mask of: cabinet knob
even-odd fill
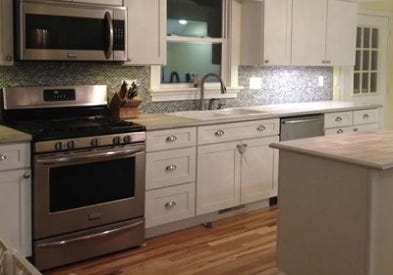
[[[9,62],[13,60],[13,56],[9,55],[8,54],[5,58],[5,60]]]
[[[271,61],[267,59],[265,60],[264,61],[265,64],[269,64],[270,62]]]
[[[342,121],[342,117],[336,117],[335,120],[337,122],[341,122]]]
[[[336,133],[338,134],[342,134],[344,131],[342,129],[338,129]]]
[[[175,142],[177,139],[177,137],[173,135],[170,136],[169,135],[166,139],[166,142],[171,143],[171,142]]]
[[[176,206],[176,202],[173,200],[170,201],[166,203],[165,202],[165,207],[166,209],[170,209]]]
[[[8,157],[4,154],[0,154],[0,161],[8,159],[6,158]]]
[[[266,130],[266,127],[263,125],[261,125],[257,127],[257,131],[262,131]]]
[[[222,130],[219,130],[215,132],[215,136],[218,137],[220,137],[224,135],[226,133]]]
[[[365,113],[363,116],[363,119],[368,119],[369,118],[369,114]]]
[[[29,172],[25,172],[23,176],[23,178],[27,179],[31,177],[31,174]]]
[[[245,153],[246,150],[248,146],[247,144],[238,144],[237,147],[238,151],[242,154]]]
[[[169,165],[164,169],[169,172],[175,171],[177,167],[175,166],[177,165],[172,164],[170,165]]]
[[[354,128],[353,131],[356,132],[358,131],[358,128]]]

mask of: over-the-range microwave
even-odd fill
[[[82,61],[127,61],[127,8],[122,6],[108,6],[92,4],[85,4],[73,2],[46,0],[15,0],[16,36],[16,55],[21,60],[47,60],[60,61],[69,60]]]

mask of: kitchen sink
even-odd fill
[[[186,111],[171,113],[169,115],[186,118],[200,120],[224,119],[227,118],[244,116],[257,115],[263,114],[268,112],[238,108],[231,108],[229,109],[212,110],[196,111]]]

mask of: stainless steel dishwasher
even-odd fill
[[[297,139],[324,135],[324,118],[322,114],[316,115],[302,116],[282,118],[280,121],[281,122],[280,139],[281,141]]]

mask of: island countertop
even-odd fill
[[[325,136],[303,139],[275,143],[271,143],[270,147],[278,149],[316,156],[339,161],[362,166],[375,169],[382,170],[393,168],[393,130],[371,130],[332,136]]]

